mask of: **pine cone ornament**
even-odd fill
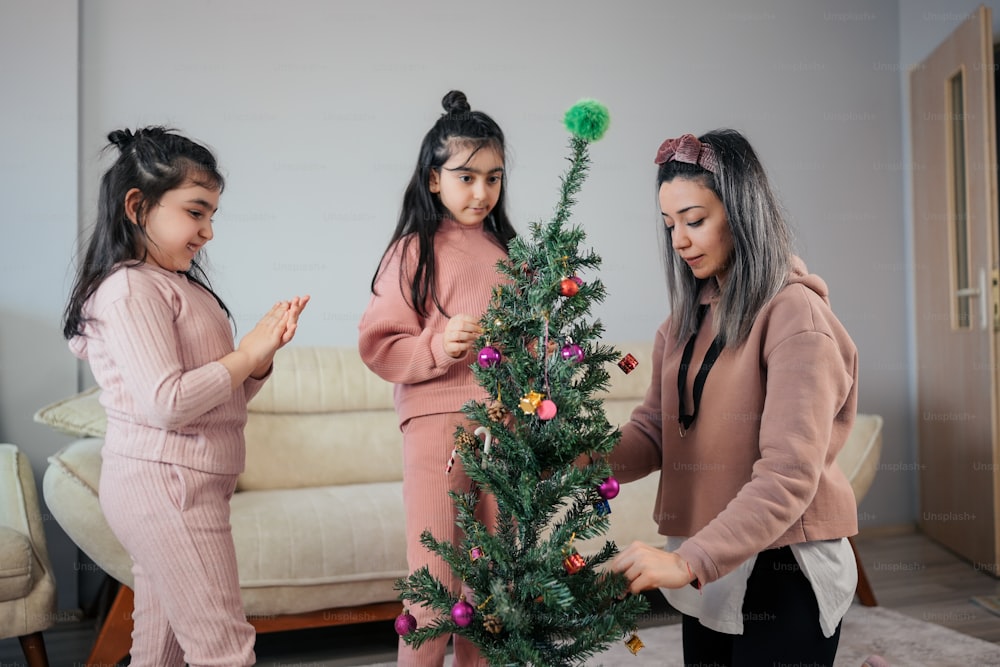
[[[493,634],[499,634],[503,629],[503,623],[499,616],[492,614],[485,615],[483,626],[487,631]]]
[[[490,419],[496,422],[502,422],[508,414],[508,412],[504,405],[498,401],[496,401],[488,408],[487,413]]]
[[[456,438],[455,441],[456,447],[462,449],[475,447],[478,443],[478,439],[472,434],[466,431],[462,431]]]

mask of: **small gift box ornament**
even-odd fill
[[[625,645],[634,656],[644,647],[644,644],[636,633],[632,633],[630,637],[625,641]]]
[[[636,368],[638,364],[638,362],[634,356],[628,353],[618,362],[618,365],[624,373],[628,374]]]
[[[586,564],[585,560],[579,553],[574,551],[574,552],[565,558],[563,562],[563,565],[568,574],[575,574],[584,568]]]
[[[602,499],[594,503],[594,508],[597,514],[601,516],[607,515],[611,513],[611,509],[609,501],[603,498]]]

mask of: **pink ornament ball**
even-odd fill
[[[452,618],[457,625],[461,627],[466,627],[470,625],[473,619],[475,610],[472,605],[464,600],[461,600],[452,607],[451,614]]]
[[[612,499],[618,495],[620,490],[620,483],[613,477],[608,477],[598,486],[598,494],[603,498],[607,500]]]
[[[539,404],[536,410],[536,415],[542,420],[551,420],[557,413],[557,406],[553,401],[546,399]]]
[[[417,626],[417,622],[414,616],[408,612],[404,612],[396,617],[394,625],[396,631],[398,635],[403,636],[407,635],[415,630]]]
[[[492,346],[483,347],[478,354],[478,363],[480,367],[485,369],[495,366],[500,362],[501,354],[499,350]]]
[[[570,279],[578,285],[578,287],[582,287],[584,283],[584,281],[580,278],[579,277],[574,275]]]
[[[561,348],[561,355],[564,360],[571,362],[579,362],[583,360],[585,355],[583,349],[578,344],[570,343]]]

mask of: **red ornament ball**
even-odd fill
[[[407,635],[415,630],[417,626],[417,620],[408,612],[404,612],[396,617],[394,625],[396,631],[398,635],[403,636]]]
[[[561,295],[567,297],[575,296],[579,292],[580,286],[577,281],[571,278],[566,278],[561,281],[559,290]]]
[[[598,494],[603,498],[607,500],[612,499],[618,495],[620,490],[620,483],[613,477],[608,477],[598,486]]]
[[[494,367],[500,362],[501,354],[497,348],[492,346],[486,346],[479,351],[478,356],[478,363],[480,367],[484,369]]]
[[[463,599],[458,601],[452,608],[451,613],[452,618],[457,625],[461,627],[466,627],[470,625],[473,619],[475,611],[474,607]]]
[[[585,355],[583,349],[578,344],[570,343],[561,348],[561,355],[564,360],[571,362],[579,362],[583,360]]]

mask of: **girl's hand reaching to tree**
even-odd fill
[[[611,564],[611,570],[624,574],[629,583],[630,592],[636,594],[641,591],[656,588],[680,588],[692,582],[695,578],[687,562],[675,553],[651,546],[642,542],[636,541],[617,555]]]
[[[458,358],[464,355],[472,346],[482,332],[478,319],[469,314],[459,314],[450,318],[445,327],[443,334],[443,348],[446,354],[453,358]]]

